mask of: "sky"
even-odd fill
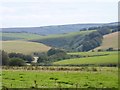
[[[57,25],[72,24],[92,23],[104,23],[117,22],[118,20],[118,0],[1,0],[0,7],[0,27],[36,27],[53,25]]]

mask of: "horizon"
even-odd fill
[[[49,27],[60,26],[73,25],[83,25],[87,24],[85,25],[90,24],[107,24],[114,23],[118,23],[117,20],[116,22],[112,22],[104,23],[75,23],[67,24],[63,24],[59,25],[61,24],[52,25],[40,26],[28,26],[18,27],[20,26],[16,27],[0,27],[1,29],[8,28],[36,28],[45,27]]]

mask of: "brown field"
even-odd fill
[[[112,33],[104,36],[103,39],[102,45],[99,47],[95,48],[95,50],[102,49],[107,49],[111,47],[115,49],[118,49],[118,34],[120,34],[120,31],[119,33],[117,32],[113,33]]]
[[[25,41],[0,41],[0,43],[3,43],[1,44],[0,45],[1,46],[2,44],[2,50],[4,50],[9,53],[13,52],[26,54],[30,54],[34,52],[45,52],[49,50],[50,48],[50,47],[40,43],[31,42]]]

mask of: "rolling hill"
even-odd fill
[[[43,40],[47,39],[60,38],[68,38],[73,37],[79,35],[84,35],[88,33],[90,33],[96,30],[91,30],[89,31],[83,31],[73,32],[62,34],[57,34],[44,36],[36,34],[28,33],[8,33],[4,32],[1,34],[0,32],[0,38],[1,36],[3,41],[14,40]]]
[[[83,58],[80,58],[68,59],[60,61],[55,62],[52,64],[57,65],[105,65],[116,64],[117,66],[118,62],[118,53],[116,52],[96,52],[98,53],[94,52],[81,52],[77,53],[70,53],[76,55],[82,55],[87,57]],[[92,55],[99,55],[97,56],[90,56]],[[104,56],[101,56],[102,55]]]
[[[104,50],[110,48],[118,49],[118,34],[120,34],[120,32],[113,32],[115,33],[111,33],[103,36],[103,40],[101,46],[98,47],[93,50],[103,49]],[[119,38],[120,38],[120,37],[119,36]]]
[[[87,36],[91,33],[97,31],[95,30],[91,30],[89,31],[84,31],[74,32],[66,34],[53,35],[49,36],[51,35],[44,37],[46,38],[42,38],[37,40],[38,39],[34,40],[30,40],[30,41],[42,43],[49,46],[59,48],[65,49],[69,51],[72,51],[73,46],[75,49],[75,47],[79,47],[79,44],[84,41],[84,40],[86,37]]]
[[[42,43],[48,46],[55,47],[67,50],[68,51],[88,51],[93,49],[97,47],[100,48],[113,47],[113,48],[117,47],[116,45],[117,39],[116,34],[109,35],[105,35],[105,34],[111,33],[112,32],[116,32],[117,27],[117,23],[111,23],[107,24],[83,24],[65,25],[51,26],[39,27],[39,30],[34,28],[38,28],[38,27],[26,28],[3,28],[2,36],[3,44],[5,40],[6,41],[10,41],[13,40],[17,41],[17,43],[21,41],[21,40],[28,43],[28,42],[37,43]],[[89,28],[89,29],[89,30],[85,29],[81,30],[80,28],[84,28],[81,26],[85,26],[85,28]],[[97,26],[102,25],[104,26],[99,27]],[[44,34],[41,32],[43,29],[44,33]],[[111,45],[114,44],[114,46],[108,46]],[[42,29],[41,31],[40,29],[41,27]],[[77,29],[75,28],[79,28],[79,30]],[[103,34],[105,36],[103,38]],[[103,43],[102,43],[102,39],[103,39]],[[90,29],[89,26],[90,27],[92,28]],[[66,27],[66,31],[65,29]],[[69,27],[69,31],[68,29]],[[55,29],[55,33],[54,31]],[[1,36],[1,32],[0,34]],[[102,44],[101,46],[101,42]],[[114,38],[116,39],[113,39]],[[112,40],[109,40],[110,39]],[[99,46],[101,47],[98,47]]]
[[[57,34],[62,34],[66,33],[75,32],[79,31],[84,28],[95,27],[103,25],[101,24],[70,24],[66,25],[57,25],[49,26],[35,27],[24,27],[18,28],[20,27],[16,28],[15,27],[13,28],[4,28],[0,29],[1,30],[3,31],[1,32],[13,32],[11,33],[15,32],[19,32],[20,33],[21,32],[26,33],[24,32],[30,33],[34,33],[42,35],[46,35]]]
[[[4,50],[9,53],[13,52],[27,54],[31,54],[35,52],[45,52],[49,50],[50,48],[50,47],[40,43],[32,42],[24,41],[20,41],[16,40],[18,41],[0,41],[1,44],[2,42],[2,50]]]

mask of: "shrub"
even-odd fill
[[[11,66],[24,66],[25,65],[25,61],[19,58],[11,58],[9,64]]]
[[[66,54],[66,52],[60,49],[51,48],[47,53],[48,56],[51,56],[52,55],[61,53]]]
[[[2,61],[2,65],[8,65],[9,59],[8,54],[4,51],[0,51],[0,59],[3,59],[1,60],[0,61]]]
[[[111,47],[107,49],[105,50],[107,51],[111,51],[115,50]]]
[[[29,62],[33,61],[33,57],[30,55],[25,55],[21,53],[9,53],[9,57],[12,58],[20,58]]]

